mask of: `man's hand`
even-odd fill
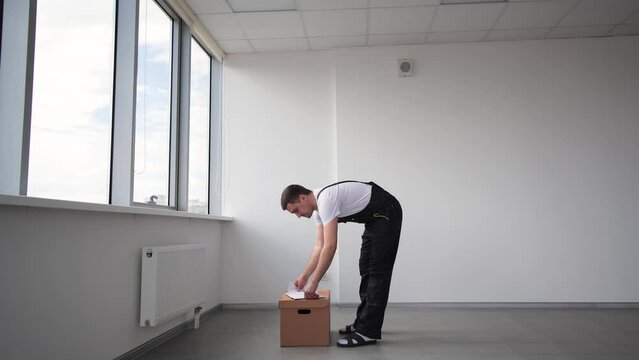
[[[295,280],[294,284],[296,288],[296,289],[300,290],[304,289],[305,286],[307,282],[307,277],[306,277],[302,274]]]
[[[318,282],[313,279],[311,279],[308,283],[304,289],[305,297],[305,299],[317,299],[320,297],[317,293]]]

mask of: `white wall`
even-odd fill
[[[235,217],[235,221],[225,224],[223,231],[224,269],[223,290],[223,303],[261,303],[276,304],[278,297],[303,269],[314,243],[315,220],[298,218],[280,208],[280,192],[289,184],[296,183],[311,187],[318,187],[336,178],[335,147],[334,68],[330,53],[302,53],[254,55],[232,55],[226,58],[224,65],[225,102],[223,135],[226,140],[225,153],[225,214]],[[320,285],[333,290],[334,299],[338,288],[332,279]],[[335,265],[328,275],[336,273]]]
[[[2,284],[0,314],[2,329],[0,336],[0,358],[5,359],[112,359],[125,353],[187,320],[189,315],[153,328],[139,328],[141,248],[147,246],[199,243],[207,244],[208,250],[210,279],[208,283],[206,310],[221,303],[221,225],[219,221],[169,217],[33,208],[18,206],[0,206],[0,284]]]
[[[291,181],[318,187],[336,178],[374,180],[397,196],[404,206],[404,227],[390,299],[395,302],[490,302],[545,301],[612,302],[639,301],[638,265],[639,159],[639,37],[605,38],[361,48],[329,52],[229,56],[226,67],[227,172],[229,189],[227,207],[236,220],[224,228],[224,303],[270,303],[303,265],[312,245],[314,225],[282,214],[278,206],[280,190]],[[361,225],[340,225],[339,257],[334,264],[332,287],[338,286],[340,302],[357,302],[359,236]],[[397,78],[397,58],[413,58],[417,69],[414,78]],[[337,161],[331,162],[324,154],[337,150]],[[338,126],[335,140],[331,127]]]
[[[339,177],[374,179],[397,195],[404,206],[405,216],[401,248],[398,256],[391,301],[408,302],[452,302],[583,301],[590,302],[639,301],[639,285],[636,281],[639,247],[639,104],[639,38],[619,38],[443,45],[368,49],[342,52],[337,57],[337,109]],[[341,273],[342,301],[357,301],[353,290],[358,280],[353,268],[344,265],[359,253],[356,242],[342,241]],[[398,78],[395,65],[398,58],[415,58],[416,75],[411,78]]]

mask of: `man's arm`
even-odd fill
[[[316,292],[318,286],[320,281],[328,269],[331,263],[337,248],[337,227],[338,229],[337,217],[330,222],[323,225],[323,245],[319,254],[319,259],[314,271],[311,276],[305,289],[305,298],[314,299],[319,297]]]
[[[308,262],[304,269],[302,273],[295,282],[295,286],[299,289],[304,288],[309,278],[316,268],[319,260],[321,251],[324,243],[323,226],[322,224],[317,224],[316,235],[316,242]]]

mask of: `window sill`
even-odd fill
[[[192,213],[181,211],[158,209],[144,207],[112,205],[50,199],[25,196],[4,195],[0,194],[0,205],[30,207],[74,210],[81,211],[86,211],[116,213],[149,215],[199,219],[228,221],[232,221],[233,217]]]

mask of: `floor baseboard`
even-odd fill
[[[191,319],[171,329],[148,341],[139,346],[116,358],[113,360],[132,360],[136,359],[165,342],[186,331],[193,328],[194,321]],[[222,310],[222,305],[220,304],[206,311],[200,315],[200,322],[206,321],[209,318],[216,313]]]
[[[610,302],[603,303],[581,302],[418,302],[413,302],[405,303],[397,302],[397,303],[388,303],[387,308],[413,308],[436,309],[535,309],[639,309],[639,302],[626,302],[622,303]],[[360,303],[340,303],[339,308],[356,308]]]
[[[388,308],[413,308],[436,309],[639,309],[639,302],[607,302],[603,303],[591,302],[392,302],[387,305]],[[223,310],[270,310],[279,308],[276,303],[226,303],[221,305]],[[342,303],[332,303],[331,307],[348,308],[355,308],[359,306],[359,303],[344,302]]]
[[[222,304],[222,310],[269,310],[278,309],[278,303],[230,303],[228,304]]]

